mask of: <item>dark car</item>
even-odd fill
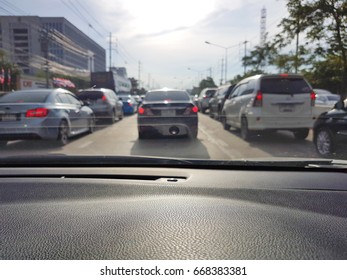
[[[0,144],[3,146],[7,144],[7,141],[27,139],[39,139],[56,140],[63,145],[67,143],[69,137],[86,132],[93,132],[95,123],[95,117],[93,111],[80,100],[72,93],[67,90],[61,89],[38,89],[34,90],[28,90],[16,91],[5,95],[0,98]]]
[[[137,112],[138,108],[138,104],[134,97],[132,95],[125,93],[121,93],[117,95],[119,96],[119,98],[123,103],[123,110],[124,114],[133,114]]]
[[[88,102],[88,106],[94,111],[95,116],[99,119],[106,119],[113,123],[118,119],[119,120],[123,119],[123,103],[119,99],[115,92],[109,89],[102,88],[98,89],[92,88],[94,89],[88,89],[80,91],[78,95],[79,99],[83,101]]]
[[[186,91],[170,89],[161,89],[147,92],[144,100],[138,111],[138,127],[139,139],[143,138],[150,133],[157,133],[166,136],[187,135],[196,138],[198,131],[198,107],[192,102],[190,97]]]
[[[202,111],[200,112],[205,113],[209,108],[209,103],[210,99],[215,93],[217,89],[218,88],[206,88],[201,91],[197,100],[199,111]]]
[[[228,98],[231,92],[235,86],[235,84],[229,84],[225,85],[219,86],[215,94],[210,98],[209,103],[209,113],[210,117],[215,118],[219,120],[222,112],[222,109],[226,99]]]
[[[336,150],[338,146],[346,143],[347,137],[347,99],[344,101],[340,101],[336,103],[333,109],[320,115],[314,124],[314,129],[313,127],[314,135],[314,142],[317,151],[320,156],[327,157],[331,156]]]

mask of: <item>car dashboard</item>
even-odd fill
[[[162,260],[246,259],[347,259],[347,254],[347,183],[347,173],[339,169],[321,172],[315,169],[298,170],[282,168],[278,170],[257,169],[251,168],[238,169],[222,167],[169,167],[32,167],[0,167],[0,218],[1,222],[0,233],[1,246],[0,259],[15,260],[26,260],[41,259],[59,260],[83,259]]]

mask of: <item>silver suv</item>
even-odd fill
[[[228,129],[232,126],[241,129],[241,137],[247,141],[254,131],[277,130],[288,130],[292,131],[296,139],[304,139],[308,136],[309,130],[313,125],[314,117],[314,108],[316,96],[308,82],[302,76],[294,74],[278,74],[276,75],[258,75],[247,78],[238,83],[233,90],[229,97],[225,102],[222,111],[222,121],[224,129]]]

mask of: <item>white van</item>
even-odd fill
[[[308,82],[300,75],[294,74],[277,74],[275,75],[258,75],[247,78],[237,84],[224,104],[222,112],[222,121],[224,128],[228,130],[231,126],[237,128],[241,129],[241,137],[247,141],[254,131],[276,130],[288,130],[292,131],[296,139],[304,139],[308,136],[309,130],[313,125],[314,119],[314,108],[316,96]]]

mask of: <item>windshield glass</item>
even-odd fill
[[[189,95],[185,92],[179,91],[155,91],[151,92],[148,92],[145,97],[144,101],[150,102],[153,101],[163,101],[167,100],[172,101],[189,101],[190,99]]]
[[[1,97],[0,98],[0,103],[13,103],[11,102],[17,103],[15,102],[22,103],[44,103],[46,100],[49,94],[49,92],[45,92],[25,91],[20,91],[8,94],[7,94]]]
[[[261,83],[261,91],[265,93],[289,93],[293,94],[298,93],[310,93],[311,91],[309,85],[302,79],[294,79],[274,78],[272,79],[263,79]]]
[[[127,0],[105,1],[86,0],[34,1],[11,0],[4,1],[0,13],[0,147],[2,156],[49,156],[53,155],[134,156],[214,160],[251,160],[266,159],[277,160],[317,158],[347,159],[344,134],[347,130],[344,121],[328,122],[329,118],[347,119],[347,110],[342,105],[334,108],[335,102],[347,98],[347,17],[345,1],[250,0],[246,1],[202,0]],[[50,108],[34,106],[30,107],[28,103],[44,103],[50,95]],[[51,95],[51,91],[58,88],[65,89]],[[62,125],[67,134],[61,136]],[[151,104],[163,102],[163,106]]]

